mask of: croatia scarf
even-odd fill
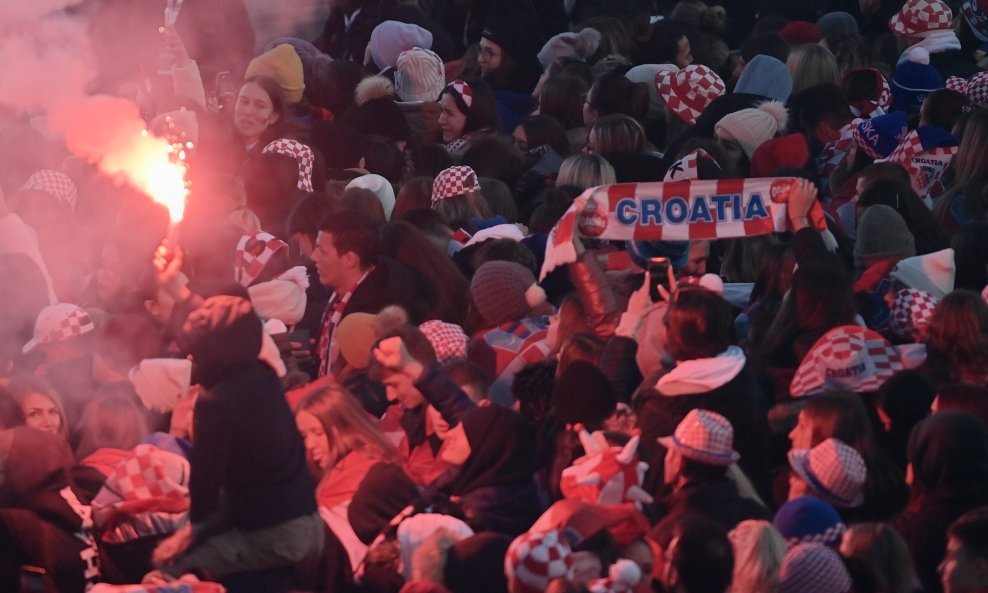
[[[789,228],[786,207],[790,189],[797,178],[776,178],[737,179],[614,184],[590,188],[578,197],[550,232],[541,274],[542,279],[557,266],[575,261],[574,234],[595,239],[624,241],[651,240],[677,241],[745,237],[785,231]],[[826,230],[826,221],[820,203],[815,203],[810,213],[811,224],[820,231]]]

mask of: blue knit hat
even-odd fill
[[[862,151],[874,159],[886,158],[902,141],[908,132],[907,115],[901,111],[896,111],[891,113],[875,117],[861,122],[853,129],[852,134],[855,142]]]
[[[786,502],[775,514],[773,525],[785,539],[790,547],[801,543],[816,542],[832,547],[838,547],[846,527],[834,507],[817,497],[805,495]]]
[[[916,47],[909,50],[905,60],[898,65],[895,71],[892,83],[895,110],[904,111],[908,114],[914,114],[918,113],[927,95],[938,89],[945,88],[944,80],[940,73],[930,64],[929,52],[923,48]]]
[[[793,81],[791,74],[786,64],[775,58],[764,54],[759,54],[747,63],[735,87],[734,93],[744,93],[756,95],[783,102],[787,101],[791,93]]]

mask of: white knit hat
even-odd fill
[[[390,182],[381,175],[373,174],[367,174],[353,179],[346,185],[345,189],[355,188],[361,188],[369,190],[374,193],[381,204],[383,208],[386,220],[390,220],[396,201],[394,189]]]
[[[784,104],[778,101],[766,101],[754,108],[744,109],[726,116],[715,124],[715,133],[717,137],[735,141],[741,146],[748,158],[752,157],[756,149],[764,142],[774,137],[785,129],[788,121],[788,115]]]
[[[395,75],[395,91],[401,101],[413,102],[420,101],[436,101],[445,86],[445,69],[442,61],[438,55],[427,49],[415,48],[401,53],[397,60]]]
[[[376,66],[382,70],[396,65],[399,55],[404,51],[416,47],[428,49],[432,48],[433,38],[432,33],[418,25],[389,20],[380,23],[372,31],[368,45],[373,60]]]
[[[928,293],[939,300],[954,289],[955,275],[955,254],[953,249],[949,248],[925,255],[905,258],[899,262],[890,274],[892,278],[901,282],[908,287],[917,289]]]

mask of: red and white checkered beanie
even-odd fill
[[[777,593],[848,593],[852,587],[852,581],[844,563],[834,550],[820,543],[803,543],[789,548],[784,557],[778,575]]]
[[[974,74],[969,80],[954,76],[949,77],[946,82],[946,88],[960,92],[967,96],[972,103],[977,107],[983,107],[988,106],[988,72],[981,72]]]
[[[944,2],[940,0],[909,0],[898,12],[889,19],[889,28],[895,35],[915,35],[922,36],[923,34],[951,29],[953,17],[950,7]]]
[[[249,287],[262,272],[265,266],[277,252],[288,249],[287,243],[263,231],[258,231],[248,234],[242,235],[237,245],[234,264],[234,277],[243,287]]]
[[[569,577],[573,563],[572,550],[558,530],[543,532],[528,532],[521,535],[511,543],[505,556],[504,567],[509,593],[542,593],[553,579]]]
[[[732,426],[726,418],[712,411],[693,408],[679,424],[671,437],[659,437],[658,442],[667,448],[675,447],[680,453],[684,457],[707,464],[725,466],[738,461],[740,456],[733,448],[734,431]]]
[[[429,320],[419,325],[419,328],[429,341],[433,347],[439,364],[467,359],[467,351],[469,339],[461,326],[439,320]]]
[[[447,168],[440,172],[434,181],[431,202],[433,207],[441,200],[456,196],[462,195],[468,192],[477,191],[481,189],[478,176],[471,167],[462,165]]]
[[[673,112],[684,121],[691,125],[695,125],[697,118],[712,101],[726,92],[726,86],[721,78],[713,71],[704,65],[692,64],[681,70],[661,72],[656,75],[655,83],[659,94],[669,110]]]
[[[65,174],[55,170],[43,169],[33,173],[20,190],[33,190],[47,193],[74,211],[76,207],[78,192],[74,182]]]
[[[146,506],[153,501],[157,503],[154,510],[164,510],[168,507],[175,508],[174,513],[188,508],[190,466],[188,460],[174,453],[161,450],[151,444],[139,444],[117,466],[113,474],[108,477],[106,485],[121,495],[125,502],[136,503],[140,501]]]
[[[860,393],[874,392],[895,373],[904,368],[900,355],[884,337],[873,331],[856,325],[847,325],[832,329],[817,341],[801,362],[790,385],[790,394],[794,397],[802,397],[837,389],[844,389]]]
[[[270,143],[262,149],[262,154],[269,154],[273,153],[287,155],[296,160],[298,167],[297,189],[307,192],[313,192],[312,176],[314,165],[314,154],[310,147],[295,140],[284,138],[280,138]]]
[[[810,449],[792,449],[788,455],[789,462],[791,469],[810,486],[813,494],[838,508],[854,508],[860,506],[864,500],[864,483],[867,477],[867,469],[864,460],[856,450],[836,438],[829,438]]]
[[[22,347],[23,353],[27,353],[40,344],[51,344],[64,341],[93,331],[95,326],[89,314],[83,309],[77,305],[65,303],[59,303],[45,307],[41,310],[35,322],[33,338]]]
[[[634,435],[624,447],[609,446],[602,431],[591,434],[581,427],[579,437],[585,451],[585,455],[575,460],[571,466],[563,470],[560,483],[560,489],[564,498],[580,500],[593,504],[620,504],[632,502],[638,504],[652,502],[652,496],[640,488],[649,465],[639,460],[636,453],[640,439],[639,435]]]
[[[446,86],[459,96],[468,109],[472,108],[473,96],[473,91],[469,84],[460,79],[457,79]]]
[[[939,300],[926,292],[911,288],[907,288],[898,291],[891,309],[889,322],[891,330],[898,335],[912,342],[920,341],[925,335],[926,329]]]

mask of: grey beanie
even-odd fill
[[[764,54],[759,54],[747,63],[735,87],[734,93],[744,93],[756,95],[783,102],[787,101],[791,93],[793,83],[791,74],[786,64],[775,58]]]
[[[857,240],[854,251],[855,266],[863,270],[883,259],[900,259],[915,256],[914,238],[901,215],[893,207],[880,204],[868,207],[858,222],[857,231]]]

